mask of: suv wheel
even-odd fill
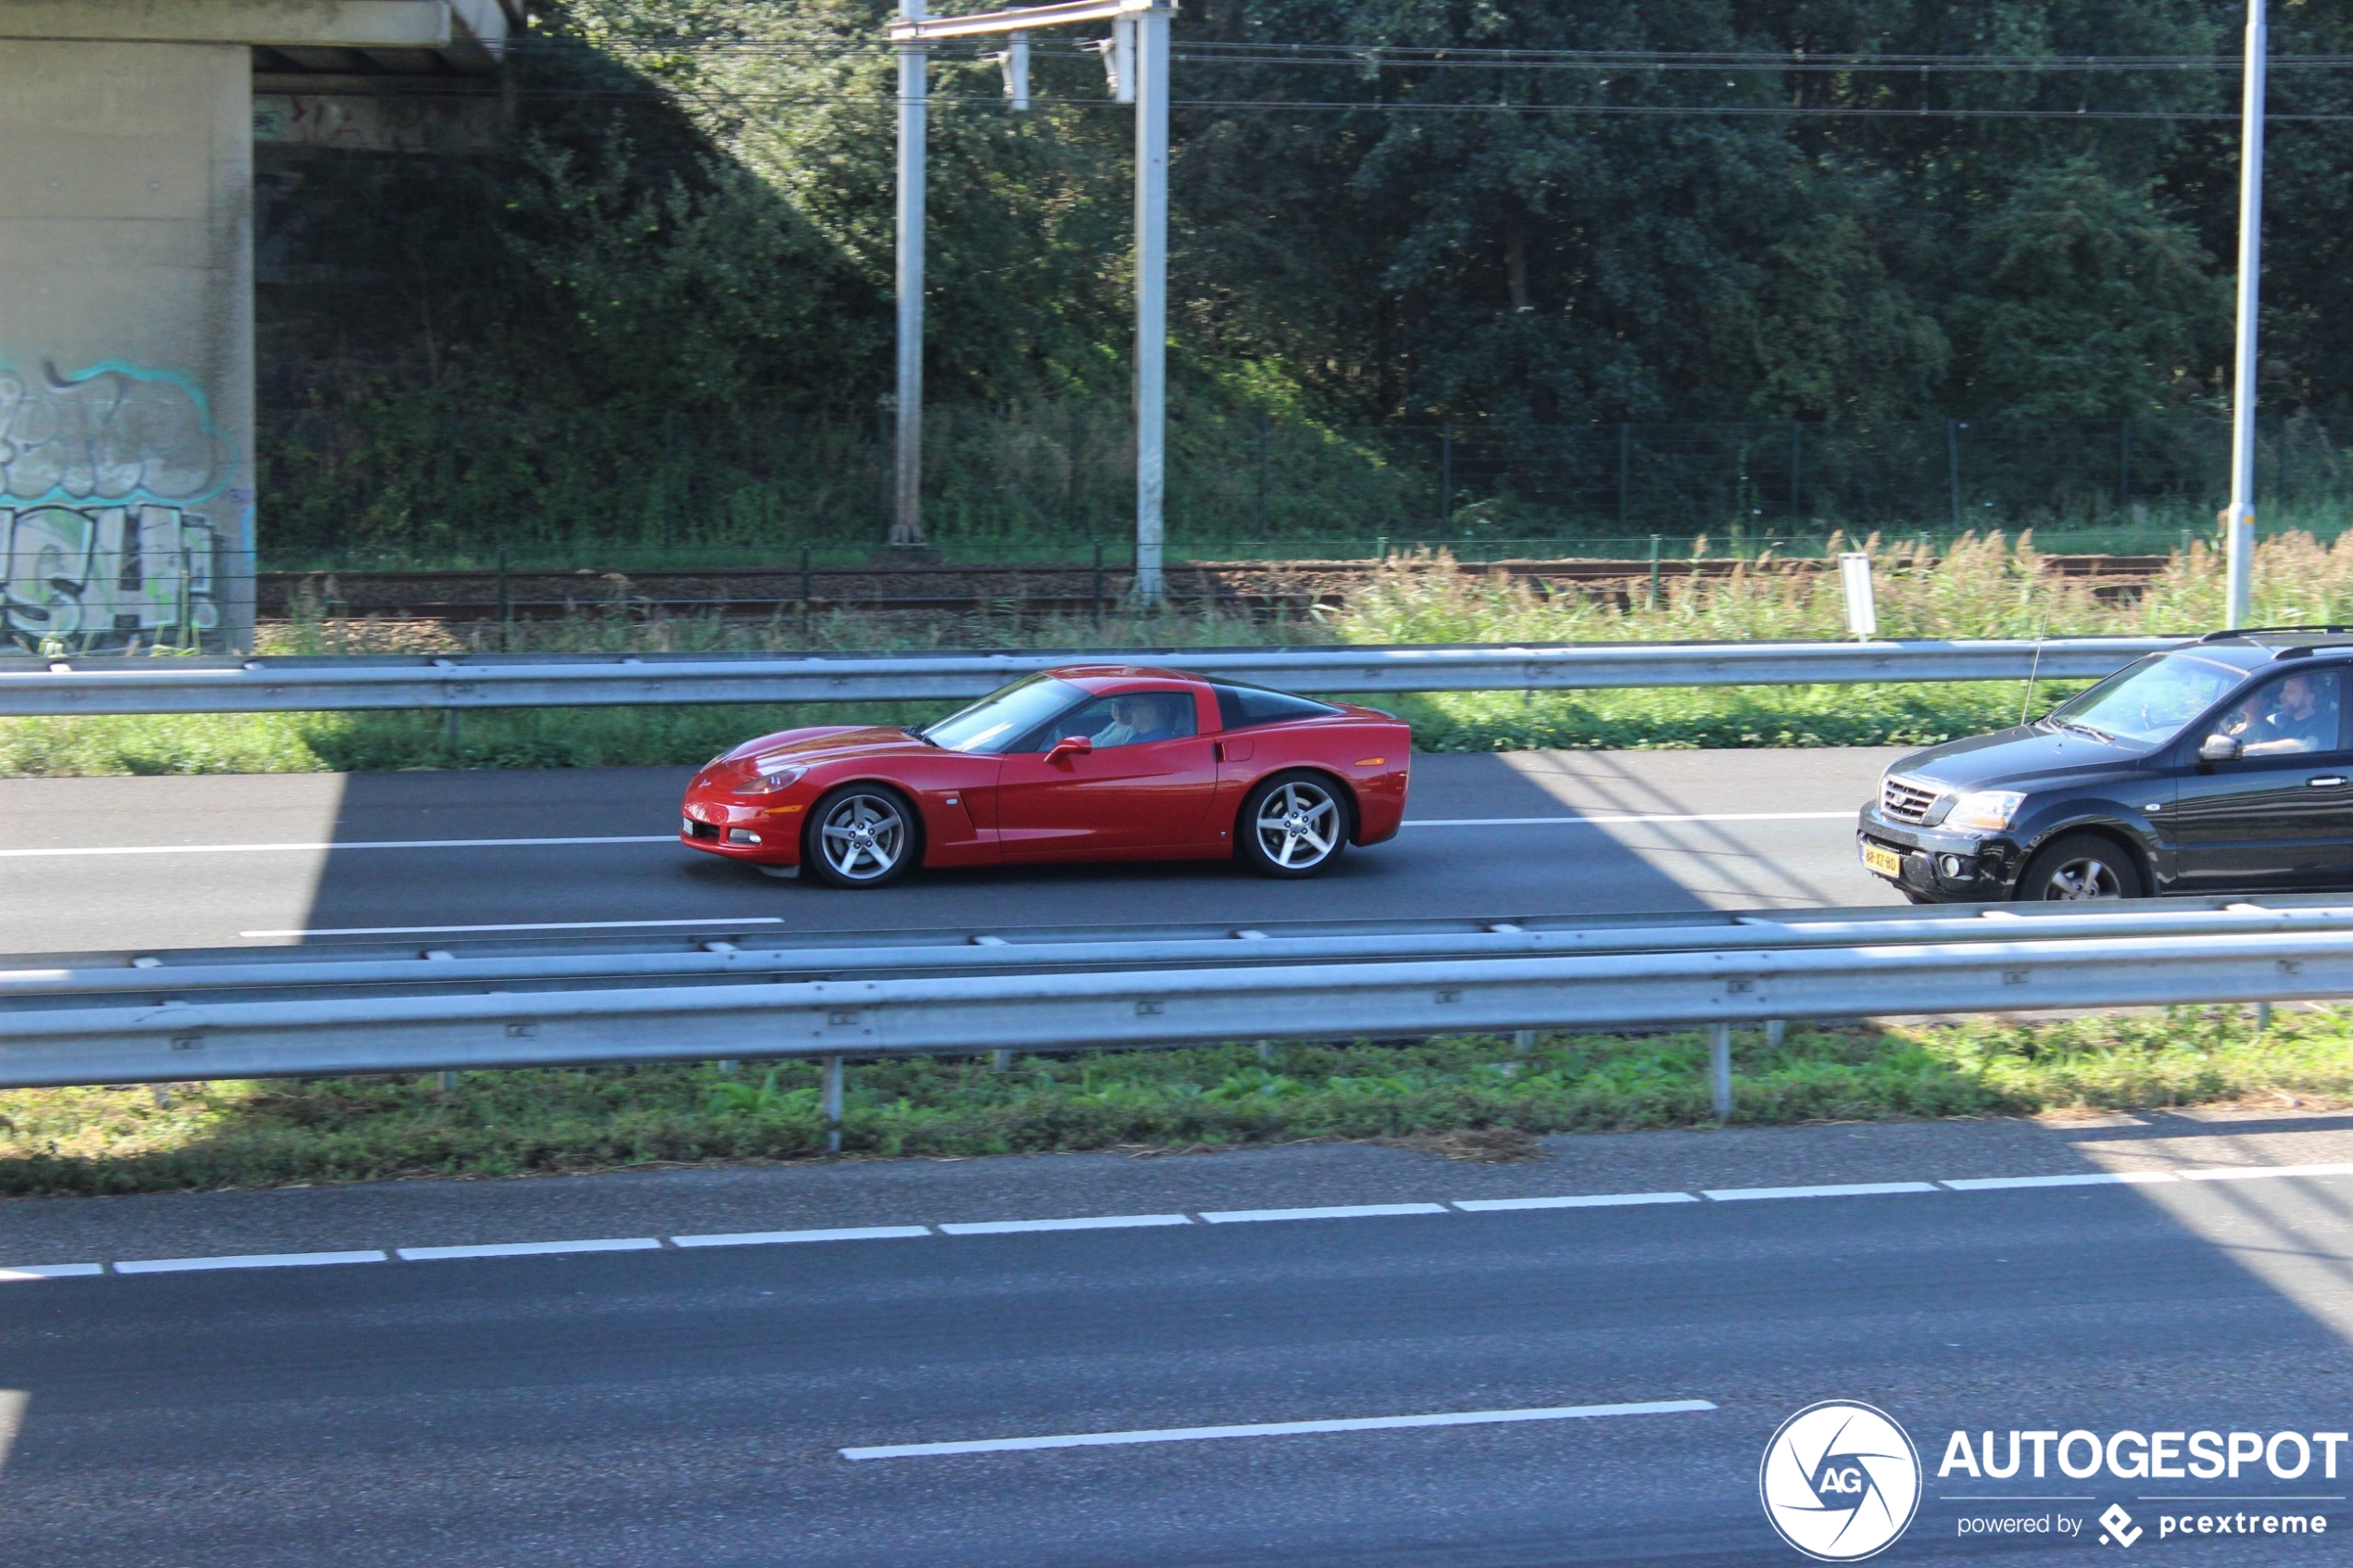
[[[2075,834],[2046,847],[2034,857],[2020,878],[2015,896],[2020,901],[2085,901],[2115,899],[2142,897],[2141,875],[2131,857],[2109,839],[2091,834]]]

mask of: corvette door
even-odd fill
[[[1007,861],[1116,856],[1189,844],[1201,827],[1217,782],[1212,742],[1198,734],[1192,693],[1174,690],[1101,697],[1002,758],[997,794],[1000,851]],[[1047,759],[1053,743],[1067,736],[1086,736],[1092,751]]]

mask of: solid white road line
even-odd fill
[[[174,855],[297,853],[525,847],[635,846],[678,843],[678,834],[468,838],[432,840],[347,840],[259,843],[53,847],[0,848],[0,859],[64,858]],[[1540,825],[1590,826],[1654,823],[1691,823],[1853,820],[1855,810],[1827,812],[1669,813],[1408,820],[1403,828]]]
[[[1467,819],[1428,819],[1404,821],[1402,827],[1474,827],[1536,825],[1597,826],[1629,824],[1831,821],[1854,821],[1856,810],[1823,812],[1770,812],[1674,814],[1669,813]]]
[[[1651,1192],[1589,1196],[1455,1200],[1453,1207],[1467,1212],[1484,1212],[1531,1210],[1603,1207],[1698,1202],[1698,1198],[1685,1192]]]
[[[758,1246],[840,1241],[924,1237],[933,1234],[926,1225],[888,1226],[715,1234],[671,1236],[672,1246],[683,1248]]]
[[[2176,1178],[2168,1172],[2134,1172],[2085,1173],[2031,1177],[2006,1177],[1944,1180],[1940,1185],[1954,1191],[1978,1191],[2113,1185],[2138,1185],[2171,1182]]]
[[[1724,1189],[1703,1189],[1703,1196],[1714,1201],[1733,1201],[1920,1193],[1935,1193],[1940,1189],[1930,1182],[1893,1182],[1801,1186]]]
[[[1692,1399],[1619,1404],[1499,1410],[1395,1416],[1090,1433],[1028,1437],[845,1448],[837,1451],[849,1461],[1108,1446],[1121,1446],[1283,1436],[1569,1420],[1707,1411],[1718,1408],[1710,1401]]]
[[[116,1273],[125,1274],[244,1269],[262,1269],[383,1262],[388,1261],[386,1253],[378,1249],[139,1260],[117,1261],[113,1266]]]
[[[301,928],[241,931],[243,937],[295,937],[409,935],[453,935],[457,934],[651,928],[656,927],[727,927],[784,923],[783,917],[713,916],[706,918],[453,925],[424,925],[362,928]]]
[[[105,1265],[98,1263],[65,1263],[61,1264],[0,1266],[0,1283],[69,1277],[83,1277],[100,1275],[105,1273]]]
[[[1202,1211],[1200,1218],[1211,1224],[1447,1213],[1446,1206],[1435,1203],[1391,1204],[1216,1211]]]
[[[0,858],[61,858],[161,855],[277,853],[359,850],[398,850],[661,844],[677,843],[678,834],[652,835],[527,837],[382,841],[356,840],[240,844],[34,847],[0,849]]]
[[[1184,1214],[1143,1214],[1047,1220],[941,1223],[938,1228],[943,1235],[964,1236],[1187,1225],[1192,1222]]]
[[[396,1248],[398,1257],[406,1261],[423,1261],[660,1249],[661,1244],[655,1237],[626,1238]]]

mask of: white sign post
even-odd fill
[[[1843,594],[1847,630],[1860,640],[1875,637],[1878,632],[1870,556],[1861,552],[1842,552],[1838,558],[1839,574]]]

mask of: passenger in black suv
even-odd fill
[[[2348,683],[2353,683],[2353,628],[2329,626],[2221,632],[2135,662],[2029,724],[1913,753],[1883,775],[1880,797],[1861,810],[1858,847],[1865,865],[1914,901],[2072,900],[2174,894],[2353,889],[2353,733],[2348,733]]]

